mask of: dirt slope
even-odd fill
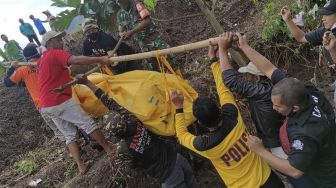
[[[95,163],[86,176],[78,176],[76,167],[68,155],[63,144],[52,138],[52,133],[44,124],[24,88],[6,88],[0,83],[0,187],[6,185],[10,187],[27,187],[30,180],[43,179],[38,187],[154,187],[159,187],[158,182],[146,176],[137,170],[129,167],[127,162],[120,164],[118,162],[109,160],[104,154],[85,146],[82,151],[85,159],[94,159]],[[203,15],[195,15],[200,13],[199,9],[193,1],[185,0],[158,0],[158,8],[153,16],[159,25],[164,36],[171,46],[174,46],[197,41],[217,36]],[[215,12],[218,19],[227,31],[245,31],[252,38],[257,38],[260,32],[261,8],[256,8],[252,1],[240,0],[228,0],[226,1],[219,1]],[[213,79],[205,58],[206,54],[206,49],[175,56],[181,65],[184,75],[201,95],[216,97]],[[198,180],[203,187],[225,187],[209,161],[193,157],[192,164]],[[13,167],[14,162],[22,159],[32,159],[39,165],[32,175],[26,175]],[[295,73],[308,71],[311,76],[311,66],[296,66],[291,72]],[[311,79],[306,74],[299,78]],[[194,15],[190,18],[178,19],[189,15]]]

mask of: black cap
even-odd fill
[[[324,6],[324,7],[319,8],[318,13],[323,16],[323,15],[327,15],[336,14],[336,0],[329,0],[331,1],[327,1],[327,2]]]
[[[26,59],[26,61],[30,61],[32,59],[41,57],[40,56],[40,55],[36,48],[38,47],[33,43],[29,43],[23,50],[23,54]]]

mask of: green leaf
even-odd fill
[[[57,15],[57,19],[54,24],[55,30],[58,31],[63,31],[67,28],[68,28],[74,18],[74,17],[78,16],[78,11],[76,9],[69,11],[70,10],[66,10],[62,12]]]
[[[144,0],[144,3],[149,10],[153,12],[155,11],[156,3],[157,3],[156,0]]]
[[[69,7],[76,8],[80,5],[81,1],[82,0],[50,0],[53,2],[51,6],[61,7],[61,8],[65,7]]]

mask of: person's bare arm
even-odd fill
[[[135,34],[141,31],[150,25],[151,21],[150,22],[150,17],[146,17],[148,18],[143,19],[137,27],[132,30],[128,31],[122,32],[121,37],[126,40],[129,39]]]
[[[299,28],[296,25],[293,21],[291,16],[291,12],[289,8],[286,6],[281,9],[281,11],[282,19],[284,20],[290,32],[297,41],[302,43],[307,42],[307,41],[305,37],[305,33]]]
[[[232,43],[232,38],[233,40],[234,33],[230,32],[226,32],[222,34],[221,33],[220,38],[218,43],[219,47],[219,51],[220,65],[221,72],[231,69],[233,69],[233,68],[229,61],[228,53],[228,49],[231,47]]]
[[[239,39],[239,47],[245,54],[252,63],[262,72],[269,78],[271,79],[271,77],[273,73],[277,68],[276,66],[272,64],[269,60],[258,52],[248,45],[248,43],[246,39],[246,35],[241,35],[240,33],[236,33]]]
[[[113,64],[113,62],[109,60],[109,58],[107,56],[97,57],[78,56],[77,56],[71,56],[68,60],[68,64],[71,65],[83,65],[100,64],[106,65],[110,64]]]
[[[323,46],[324,46],[326,50],[328,50],[332,58],[333,62],[336,62],[336,38],[331,31],[328,31],[324,33],[323,40]]]
[[[88,79],[86,75],[82,74],[79,74],[75,76],[77,80],[78,85],[79,84],[83,84],[87,86],[95,93],[99,88]]]
[[[253,136],[249,136],[248,139],[248,145],[250,149],[258,155],[270,165],[271,167],[280,172],[294,178],[300,178],[304,173],[301,171],[295,168],[290,164],[288,160],[279,158],[275,156],[265,148],[264,147],[261,140],[257,137]]]

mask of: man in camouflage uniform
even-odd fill
[[[121,8],[118,12],[117,17],[119,28],[120,36],[126,40],[132,38],[139,47],[142,52],[145,52],[162,49],[169,48],[169,45],[163,40],[158,28],[154,22],[150,18],[150,13],[143,4],[140,0],[115,0]],[[159,70],[155,57],[147,61],[153,70]],[[168,59],[174,70],[178,68],[176,64],[171,60],[171,57]]]

